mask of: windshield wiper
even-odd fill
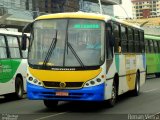
[[[68,41],[68,32],[69,20],[67,20],[66,33],[65,44],[64,55],[63,59],[64,57],[63,62],[63,66],[65,66],[65,56],[66,52],[65,52],[66,50],[68,55],[68,47],[69,47],[71,51],[76,58],[78,62],[79,62],[82,67],[85,67],[82,61],[79,56],[78,56],[76,52],[73,48],[72,46]]]
[[[54,38],[53,38],[50,46],[47,53],[43,63],[43,66],[41,67],[45,67],[47,64],[52,54],[52,53],[56,46],[57,40],[57,31],[56,29],[56,33]]]
[[[69,47],[71,51],[78,61],[82,67],[86,67],[85,66],[80,58],[77,54],[75,50],[74,50],[72,46],[68,41],[67,43],[67,47]]]

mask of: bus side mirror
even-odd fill
[[[26,34],[22,34],[22,38],[21,47],[22,50],[26,50],[27,46],[27,35]]]
[[[29,33],[33,25],[33,22],[28,24],[23,28],[22,33],[22,37],[21,48],[22,50],[26,50],[27,48],[27,35],[24,33],[28,31]]]

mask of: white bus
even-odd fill
[[[10,93],[14,93],[15,96],[19,99],[23,98],[23,95],[26,90],[26,77],[27,63],[27,59],[26,55],[22,55],[27,51],[22,52],[20,45],[21,39],[20,41],[22,33],[16,32],[6,31],[2,31],[1,29],[0,34],[0,95],[6,95],[6,96]]]

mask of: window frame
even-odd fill
[[[121,23],[120,28],[120,33],[121,43],[122,53],[128,53],[128,39],[127,30],[127,26],[126,25],[122,25]],[[123,40],[122,38],[122,28],[123,28],[125,29],[124,34],[125,32],[124,36],[125,34],[125,38]]]
[[[0,34],[0,37],[1,35],[4,39],[5,44],[6,46],[5,47],[1,46],[0,47],[2,47],[6,49],[6,57],[4,58],[0,58],[1,59],[8,59],[9,58],[9,54],[7,42],[4,34]]]
[[[9,58],[12,59],[22,59],[23,58],[22,55],[22,51],[20,46],[20,42],[18,36],[19,35],[13,35],[7,34],[6,33],[5,38],[7,42],[7,45],[9,53]],[[7,37],[15,37],[17,41],[18,45],[18,47],[10,47],[9,42],[7,41],[9,41]],[[10,48],[18,48],[19,52],[19,57],[13,57],[11,56],[11,52]]]

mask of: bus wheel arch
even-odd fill
[[[112,107],[116,104],[118,96],[118,92],[119,82],[119,76],[117,72],[114,76],[113,81],[112,90],[111,99],[108,100],[108,103],[109,107]]]
[[[114,81],[116,85],[117,92],[117,96],[118,96],[119,84],[119,74],[117,72],[114,77]]]
[[[15,95],[17,99],[22,99],[24,94],[24,87],[23,78],[21,74],[17,74],[16,78],[15,79]]]
[[[131,91],[133,96],[138,96],[140,92],[140,70],[138,69],[136,73],[135,83],[135,87],[134,90]]]

